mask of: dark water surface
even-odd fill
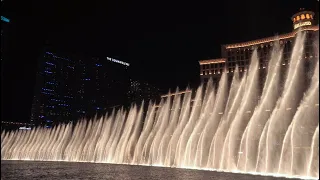
[[[66,179],[85,180],[83,179],[98,180],[106,179],[115,180],[164,180],[198,180],[202,179],[223,180],[274,180],[287,179],[285,178],[280,178],[261,176],[248,175],[229,173],[183,169],[171,168],[140,166],[124,165],[106,164],[86,163],[64,162],[44,162],[16,161],[1,161],[1,180],[8,180],[14,179],[25,180],[41,180],[45,179],[50,180],[61,180]]]

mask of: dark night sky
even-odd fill
[[[220,45],[245,41],[292,31],[292,26],[290,18],[301,7],[312,10],[316,8],[316,0],[302,0],[295,2],[288,0],[271,0],[263,1],[251,0],[233,1],[229,0],[198,4],[194,4],[195,1],[184,2],[172,1],[158,3],[154,1],[133,1],[125,3],[120,1],[35,1],[30,2],[10,0],[4,0],[4,4],[1,8],[2,14],[7,16],[12,21],[8,38],[8,42],[3,53],[7,60],[2,65],[2,96],[6,97],[2,101],[2,118],[11,119],[15,121],[25,121],[29,116],[35,79],[36,61],[46,44],[53,48],[61,49],[72,52],[80,52],[90,56],[101,55],[114,57],[132,64],[131,68],[135,71],[134,77],[148,81],[165,90],[179,86],[183,88],[189,84],[196,84],[199,80],[199,69],[198,60],[210,58],[220,58]]]

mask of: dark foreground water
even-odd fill
[[[1,180],[8,180],[14,179],[25,180],[41,180],[45,179],[50,180],[74,179],[79,180],[87,179],[94,180],[112,179],[119,180],[163,180],[161,179],[170,180],[198,180],[202,179],[223,180],[274,180],[287,179],[285,178],[280,178],[261,176],[239,174],[218,172],[183,169],[157,167],[139,166],[125,165],[105,164],[85,163],[63,162],[39,162],[17,161],[1,161]]]

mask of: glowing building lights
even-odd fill
[[[1,20],[8,23],[11,21],[9,19],[3,16],[1,16]]]
[[[312,25],[311,21],[307,21],[305,22],[301,22],[294,25],[294,29],[296,29],[303,26],[307,26]]]
[[[55,66],[55,64],[48,62],[45,63],[49,65]]]
[[[297,29],[294,31],[290,33],[284,34],[279,36],[275,36],[267,38],[251,41],[246,42],[237,44],[231,44],[225,45],[226,50],[227,49],[240,48],[251,46],[252,46],[264,43],[270,43],[275,41],[287,39],[295,37],[295,36],[300,30],[303,31],[317,31],[319,30],[319,26],[302,26],[301,28]]]
[[[108,57],[107,56],[107,60],[120,64],[127,66],[131,65],[130,64],[119,60]]]
[[[31,130],[30,126],[29,128],[25,127],[24,127],[19,127],[19,130]]]
[[[310,15],[308,14],[306,14],[306,18],[309,19],[310,19]]]
[[[52,72],[48,71],[43,71],[48,74],[52,74]]]
[[[215,59],[207,60],[203,60],[199,61],[200,66],[201,65],[208,64],[210,64],[225,63],[226,61],[226,59],[225,58],[221,58],[219,59]]]
[[[69,59],[57,56],[54,54],[50,52],[46,52],[46,54],[51,55],[55,58],[61,59],[65,60],[70,61]]]

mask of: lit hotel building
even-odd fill
[[[104,115],[108,108],[126,103],[126,94],[128,90],[127,84],[128,84],[127,68],[130,64],[125,62],[108,57],[104,57],[94,58],[61,53],[45,52],[39,60],[37,79],[31,113],[31,124],[43,126],[50,128],[56,124],[63,122],[68,122],[76,120],[83,117],[92,117],[95,115]]]
[[[3,48],[5,47],[5,43],[7,40],[6,34],[9,32],[7,32],[8,30],[8,25],[10,22],[11,21],[7,18],[3,16],[1,16],[1,62],[3,58],[2,56]]]
[[[250,63],[250,59],[254,49],[257,49],[258,54],[259,58],[259,69],[266,69],[268,63],[270,52],[275,41],[279,41],[280,45],[284,50],[282,65],[285,67],[289,62],[290,57],[292,50],[295,38],[299,31],[306,31],[306,41],[304,54],[306,61],[312,61],[315,55],[313,48],[313,40],[318,36],[319,26],[314,24],[316,23],[313,12],[309,11],[304,11],[302,8],[301,11],[293,15],[291,19],[293,23],[293,31],[289,33],[276,36],[239,43],[233,44],[221,45],[221,52],[222,58],[217,59],[203,60],[199,61],[200,67],[200,74],[202,82],[207,82],[211,76],[215,82],[217,82],[225,68],[228,74],[232,74],[235,70],[237,64],[238,65],[240,74],[243,72],[247,71],[248,67]]]
[[[143,100],[146,102],[153,100],[153,101],[159,99],[159,92],[160,90],[154,86],[146,82],[142,81],[134,80],[135,79],[130,79],[129,89],[127,93],[128,101],[129,104],[136,103],[136,104],[140,104]]]

